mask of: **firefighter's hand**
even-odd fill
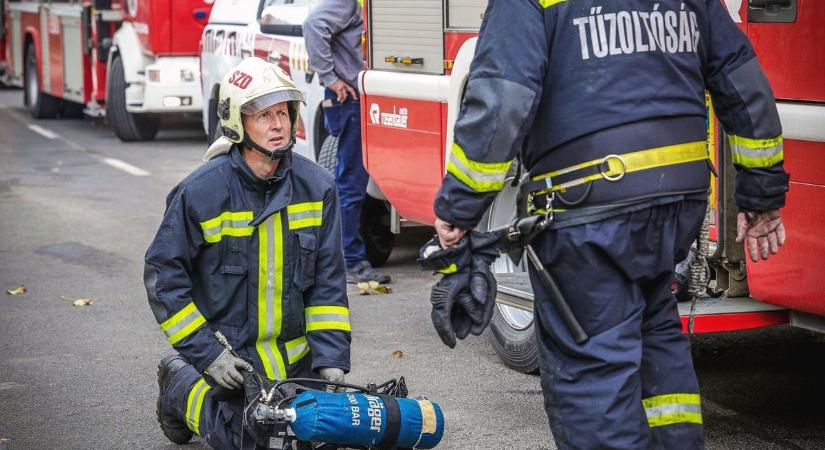
[[[775,254],[779,251],[779,247],[784,244],[786,236],[780,212],[776,209],[762,212],[745,211],[738,214],[737,223],[737,243],[745,242],[750,257],[753,262],[758,262],[759,258],[767,260],[771,254]]]
[[[336,93],[338,103],[344,103],[349,95],[356,101],[358,100],[358,96],[355,89],[342,80],[340,78],[327,87],[331,90]]]
[[[227,350],[223,350],[221,354],[206,368],[205,374],[212,378],[217,384],[227,389],[231,390],[240,389],[243,385],[243,376],[239,370],[250,371],[254,369],[248,362],[234,356]]]
[[[442,248],[446,248],[457,244],[467,231],[458,228],[439,218],[436,218],[434,226],[435,226],[435,230]]]
[[[324,367],[319,369],[319,374],[322,380],[337,383],[343,383],[345,379],[345,375],[343,370],[339,368],[329,367]],[[339,386],[329,385],[325,388],[327,392],[341,392],[345,391],[345,388]]]

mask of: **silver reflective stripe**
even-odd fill
[[[203,229],[205,240],[214,236],[220,235],[223,228],[229,228],[244,229],[249,228],[251,232],[251,227],[248,226],[248,221],[244,220],[223,220],[220,224],[208,229]]]
[[[293,221],[310,218],[322,218],[323,210],[306,210],[308,211],[296,212],[290,212],[288,215],[289,221]]]
[[[701,413],[701,406],[698,404],[680,404],[668,404],[647,408],[645,409],[648,419],[654,418],[676,413]]]
[[[313,314],[305,316],[307,323],[326,322],[340,322],[349,323],[350,321],[348,315],[330,314]]]
[[[746,158],[753,159],[767,159],[772,158],[782,153],[784,148],[783,142],[781,142],[777,145],[772,147],[760,149],[753,149],[731,142],[731,148],[733,152]]]
[[[506,177],[506,170],[501,173],[488,173],[476,171],[469,168],[454,154],[451,153],[450,159],[450,163],[472,179],[473,181],[483,183],[490,183],[503,184]]]

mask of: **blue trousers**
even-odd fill
[[[576,344],[555,310],[534,271],[530,273],[536,301],[535,331],[539,349],[541,378],[546,411],[555,441],[559,449],[703,449],[703,431],[698,385],[691,359],[689,339],[682,333],[676,302],[671,293],[674,266],[686,256],[692,240],[696,238],[706,210],[705,201],[682,201],[644,209],[598,222],[545,232],[534,241],[536,251],[590,338],[584,345]]]
[[[342,104],[337,102],[336,95],[332,90],[325,89],[325,99],[331,100],[332,106],[324,107],[325,127],[330,134],[338,137],[337,166],[334,176],[339,198],[342,221],[342,236],[346,266],[349,268],[366,259],[365,246],[360,234],[360,220],[362,204],[366,196],[366,188],[369,178],[363,164],[360,113],[360,103],[350,97]]]
[[[163,400],[166,406],[178,412],[178,417],[185,420],[189,428],[203,439],[211,448],[222,450],[238,449],[251,450],[257,448],[254,439],[243,427],[243,397],[229,401],[222,401],[213,397],[214,390],[208,385],[197,370],[192,365],[187,365],[174,374]],[[306,364],[300,365],[295,373],[288,373],[289,377],[319,378],[311,369],[311,358],[305,358]]]

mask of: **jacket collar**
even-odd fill
[[[284,208],[290,203],[292,196],[292,152],[288,153],[281,161],[273,176],[266,179],[259,178],[251,169],[243,158],[239,146],[235,145],[230,151],[230,163],[244,184],[254,191],[264,194],[268,201],[261,211],[255,213],[254,218],[249,224],[256,227],[274,213]]]

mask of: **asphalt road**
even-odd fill
[[[163,449],[179,448],[166,440],[155,423],[156,362],[171,351],[149,310],[142,282],[143,254],[160,220],[166,195],[176,182],[200,164],[206,141],[198,123],[176,122],[165,126],[155,142],[122,144],[105,124],[91,120],[33,120],[22,106],[22,92],[0,89],[0,286],[4,291],[23,283],[29,291],[19,296],[0,295],[0,449],[97,449],[120,448]],[[467,340],[452,351],[442,344],[430,325],[428,294],[433,277],[416,269],[417,247],[428,237],[430,229],[406,229],[385,270],[393,276],[392,295],[362,296],[350,291],[353,328],[352,372],[347,379],[357,383],[378,382],[405,375],[412,395],[425,396],[443,405],[447,426],[441,449],[555,449],[546,424],[538,377],[512,372],[501,364],[484,336]],[[708,449],[798,448],[825,448],[825,337],[782,327],[776,329],[694,337],[694,355],[703,391]],[[67,300],[93,298],[94,304],[77,308]],[[206,448],[197,439],[184,448]]]

